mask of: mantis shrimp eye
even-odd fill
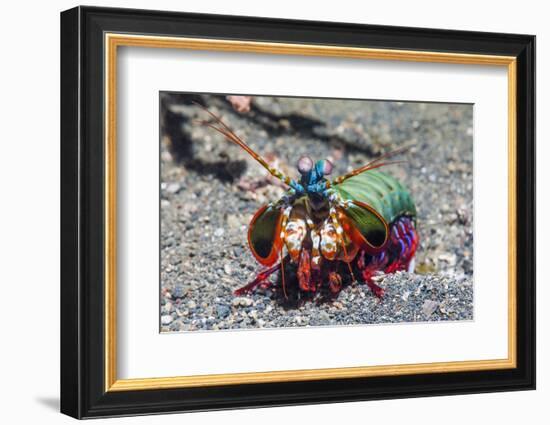
[[[327,159],[325,159],[324,161],[323,159],[322,170],[323,175],[330,175],[333,169],[333,165],[331,161]]]
[[[303,156],[298,160],[297,167],[300,174],[305,174],[309,173],[312,169],[313,167],[313,163],[312,159],[306,156]]]

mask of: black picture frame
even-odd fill
[[[61,412],[77,418],[83,418],[285,405],[306,404],[535,389],[535,37],[530,35],[473,32],[228,16],[107,8],[77,7],[61,13],[61,357]],[[104,154],[103,138],[104,126],[104,36],[106,32],[128,33],[308,44],[514,56],[517,60],[517,367],[512,369],[288,382],[111,392],[105,392],[104,291]]]

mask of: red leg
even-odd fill
[[[268,282],[267,279],[273,273],[280,269],[282,263],[279,263],[274,266],[270,268],[259,273],[253,281],[242,287],[234,291],[234,294],[238,296],[243,295],[249,293],[253,290],[260,285],[264,285]],[[270,285],[265,285],[268,286]]]
[[[385,295],[385,290],[373,282],[372,277],[371,275],[369,278],[365,279],[365,281],[371,290],[375,295],[377,298],[381,298]]]
[[[378,298],[382,298],[384,295],[384,289],[377,285],[372,278],[373,278],[375,273],[383,268],[383,264],[375,262],[374,264],[369,264],[363,271],[362,276],[363,274],[363,279],[369,288]]]
[[[332,294],[336,294],[339,293],[342,287],[342,277],[335,271],[333,270],[329,272],[328,276],[329,284],[329,288]]]
[[[311,279],[311,264],[309,251],[306,249],[302,249],[299,262],[297,274],[300,288],[303,291],[308,291],[312,290]]]
[[[387,262],[387,257],[384,252],[372,257],[370,264],[365,265],[364,257],[360,257],[360,261],[358,261],[358,266],[364,265],[364,267],[361,271],[363,280],[368,286],[371,290],[378,298],[382,298],[384,294],[384,289],[377,285],[373,280],[374,275],[378,271],[383,270]]]

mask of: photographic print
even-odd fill
[[[535,37],[530,35],[364,25],[80,6],[61,13],[61,412],[76,418],[104,417],[478,393],[535,389]],[[178,361],[165,361],[168,353],[177,353]]]
[[[162,332],[379,324],[473,319],[473,219],[472,215],[473,105],[457,104],[240,95],[220,95],[162,92],[160,96],[161,137],[160,144],[161,180],[160,214],[161,218],[160,323]]]

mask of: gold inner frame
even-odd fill
[[[225,40],[134,35],[105,33],[105,135],[105,284],[105,391],[123,391],[278,382],[401,375],[424,373],[439,373],[516,368],[516,255],[517,251],[516,214],[516,58],[512,56],[501,56],[367,48]],[[116,291],[117,244],[116,239],[116,187],[116,152],[117,50],[119,46],[241,52],[271,54],[317,56],[400,61],[503,66],[507,68],[508,76],[508,358],[502,359],[371,366],[221,374],[129,379],[118,379],[116,369],[117,356]]]

